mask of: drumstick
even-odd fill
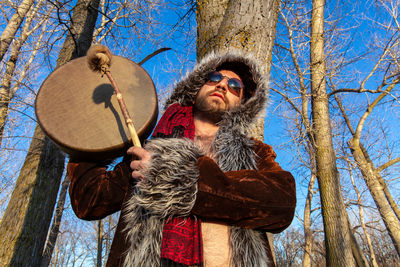
[[[121,111],[123,115],[131,137],[134,146],[142,147],[132,120],[127,108],[125,102],[116,82],[113,78],[109,69],[111,62],[112,55],[110,51],[106,46],[100,45],[94,45],[87,51],[87,56],[88,64],[90,69],[95,72],[99,72],[106,75],[111,83],[114,89]]]

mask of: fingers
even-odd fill
[[[144,177],[141,172],[141,171],[145,170],[145,166],[142,160],[134,160],[130,162],[130,167],[132,170],[132,174],[131,174],[134,179],[143,179]]]
[[[138,147],[132,146],[134,147],[130,147],[127,151],[127,154],[131,155],[136,158],[134,159],[136,160],[132,160],[130,164],[130,168],[132,169],[132,174],[131,174],[134,179],[140,180],[144,179],[142,172],[146,170],[151,157],[151,153],[148,151],[140,147]]]
[[[140,160],[135,160],[130,163],[130,167],[132,170],[131,176],[135,179],[140,180],[144,178],[143,174],[140,172],[145,169],[144,168],[144,167]]]
[[[150,158],[150,152],[149,152],[143,148],[134,146],[132,146],[127,150],[127,154],[138,157],[140,159],[145,160],[149,160]]]
[[[135,170],[139,171],[144,169],[148,166],[147,165],[143,160],[132,160],[130,164],[130,168],[133,170]]]
[[[144,176],[139,172],[141,171],[132,171],[131,175],[133,179],[138,180],[143,180],[144,178]]]

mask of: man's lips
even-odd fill
[[[215,93],[210,94],[210,96],[215,96],[221,98],[224,102],[225,100],[225,99],[223,95],[219,93],[213,92]]]

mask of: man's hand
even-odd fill
[[[151,156],[150,152],[140,147],[132,146],[127,150],[127,154],[132,155],[135,160],[132,160],[130,164],[130,168],[132,169],[132,176],[133,178],[138,180],[142,180],[144,177],[142,174],[143,171],[147,169]]]

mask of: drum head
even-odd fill
[[[75,158],[83,160],[97,160],[110,159],[123,155],[127,147],[131,146],[129,132],[112,87],[107,77],[90,70],[87,64],[86,57],[80,57],[56,69],[43,83],[36,98],[36,115],[43,130],[61,149]],[[113,56],[110,71],[122,94],[139,136],[143,141],[151,133],[156,122],[158,114],[158,106],[155,86],[146,71],[137,64],[123,57]]]

